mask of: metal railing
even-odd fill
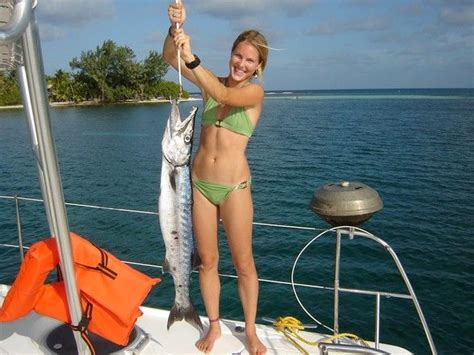
[[[15,201],[16,219],[18,234],[18,245],[0,244],[0,247],[18,247],[22,258],[24,253],[22,226],[19,201],[31,201],[43,203],[51,232],[57,239],[69,308],[73,325],[79,324],[82,314],[74,274],[67,216],[65,206],[72,205],[78,207],[103,209],[142,214],[158,214],[154,212],[65,203],[50,122],[41,50],[38,31],[34,14],[36,0],[0,0],[0,71],[16,69],[29,126],[34,156],[36,160],[43,199],[33,199],[14,196],[0,196],[0,199],[10,199]],[[296,297],[295,286],[325,289],[334,291],[334,329],[324,326],[335,334],[338,334],[339,310],[339,292],[345,292],[372,295],[376,297],[376,321],[375,338],[376,350],[379,345],[380,311],[380,296],[411,299],[415,305],[433,354],[437,354],[433,341],[414,291],[396,255],[387,243],[369,233],[348,229],[336,229],[336,263],[334,287],[300,284],[293,282],[293,272],[291,282],[260,279],[261,282],[285,284],[292,286]],[[339,264],[341,235],[345,233],[366,237],[382,244],[396,262],[399,271],[409,291],[409,295],[373,291],[341,288],[339,284]],[[319,231],[315,228],[283,225],[256,222],[253,224],[271,227]],[[75,330],[74,335],[80,354],[90,353]],[[129,261],[130,264],[154,267],[162,267],[158,265],[147,265]],[[220,276],[236,278],[236,275],[224,275]],[[313,319],[322,324],[310,315],[301,303],[303,308]]]
[[[60,264],[64,281],[71,321],[74,326],[79,325],[82,317],[82,312],[74,272],[68,222],[64,204],[64,199],[55,146],[51,127],[43,61],[38,28],[35,17],[37,1],[29,0],[0,0],[0,71],[16,69],[17,76],[22,96],[23,104],[27,117],[33,151],[36,163],[47,218],[51,234],[55,236],[60,258]],[[79,331],[74,330],[73,333],[79,354],[91,354],[90,350],[82,339]]]
[[[294,262],[291,275],[291,281],[286,281],[260,278],[259,282],[291,286],[298,302],[303,311],[318,324],[330,331],[336,336],[339,332],[339,294],[343,293],[365,295],[375,297],[375,325],[374,336],[375,350],[379,350],[380,336],[381,301],[382,297],[412,300],[431,350],[433,354],[438,354],[420,305],[406,273],[394,250],[382,239],[368,232],[356,227],[348,226],[325,229],[310,227],[259,222],[254,222],[254,225],[275,228],[321,232],[317,236],[310,240],[300,252]],[[369,239],[380,245],[391,256],[408,291],[408,294],[391,292],[341,287],[339,283],[340,265],[340,253],[343,234],[347,235],[349,240],[359,237]],[[325,235],[332,235],[336,237],[335,267],[334,274],[334,287],[328,286],[294,282],[294,276],[295,268],[301,256],[310,245]],[[323,324],[310,313],[301,302],[296,291],[296,287],[324,290],[334,293],[334,299],[333,318],[334,324],[333,328]],[[0,195],[0,199],[13,201],[15,206],[18,236],[18,245],[0,243],[0,247],[9,248],[18,248],[22,257],[24,252],[23,239],[19,201],[42,203],[42,199],[13,196],[4,196]],[[158,216],[157,212],[74,203],[66,203],[64,205],[83,208]],[[124,262],[131,265],[162,269],[162,265],[148,264],[129,260]],[[222,277],[237,279],[237,275],[225,274],[218,274]],[[325,347],[324,352],[331,348]]]
[[[33,0],[16,0],[14,3],[10,0],[2,0],[0,3],[4,10],[0,12],[2,14],[8,15],[6,16],[2,16],[2,22],[6,24],[0,28],[0,42],[9,43],[16,41],[23,35],[31,20],[32,16]]]

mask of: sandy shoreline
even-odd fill
[[[154,104],[167,103],[170,101],[167,99],[152,99],[150,100],[133,100],[123,101],[111,103],[103,103],[95,101],[86,101],[78,103],[72,102],[51,102],[48,104],[52,107],[62,107],[85,106],[95,106],[112,105],[135,104]],[[0,110],[17,109],[22,109],[24,105],[12,105],[8,106],[0,106]],[[202,99],[192,97],[194,98],[182,99],[180,101],[199,101]]]

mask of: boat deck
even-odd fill
[[[155,355],[166,354],[200,354],[194,345],[201,335],[197,329],[185,322],[176,322],[168,331],[166,327],[169,311],[146,307],[142,307],[143,314],[136,323],[137,336],[131,338],[129,346],[120,350],[116,348],[105,352],[98,349],[96,353],[145,354]],[[0,323],[0,355],[35,354],[52,354],[51,348],[56,349],[58,354],[71,354],[71,348],[74,344],[70,331],[62,323],[50,318],[41,316],[32,311],[28,316],[14,322]],[[239,321],[229,320],[222,320],[222,337],[215,345],[213,354],[248,354],[245,344],[244,323]],[[260,338],[268,348],[268,354],[300,354],[303,353],[287,340],[284,335],[276,330],[273,326],[258,324],[257,331]],[[312,342],[317,342],[327,338],[327,334],[305,331],[300,331],[298,334],[305,339]],[[391,354],[411,354],[407,350],[391,345],[381,344],[380,349]],[[50,335],[62,328],[68,330],[63,333],[64,344],[59,341],[51,343]],[[321,354],[318,346],[311,346],[298,342],[309,354]],[[1,306],[9,286],[0,285],[0,304]],[[201,317],[205,330],[209,323],[207,318]],[[374,343],[369,343],[372,347]],[[53,340],[62,338],[57,337]]]

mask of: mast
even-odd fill
[[[49,106],[45,81],[45,77],[37,24],[35,20],[34,12],[37,2],[33,5],[33,0],[3,0],[0,9],[3,17],[7,11],[11,12],[10,21],[4,26],[0,27],[0,46],[5,48],[10,54],[10,61],[6,63],[0,63],[0,70],[16,68],[22,94],[23,102],[29,125],[33,151],[36,161],[46,213],[51,234],[56,237],[61,267],[72,325],[78,325],[82,317],[82,313],[73,264],[71,242],[62,186],[49,113]],[[74,331],[74,336],[79,354],[90,354],[89,350],[78,331]]]

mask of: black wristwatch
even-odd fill
[[[188,63],[185,63],[186,67],[191,70],[196,68],[196,67],[200,65],[200,60],[198,56],[194,54],[194,60]]]

